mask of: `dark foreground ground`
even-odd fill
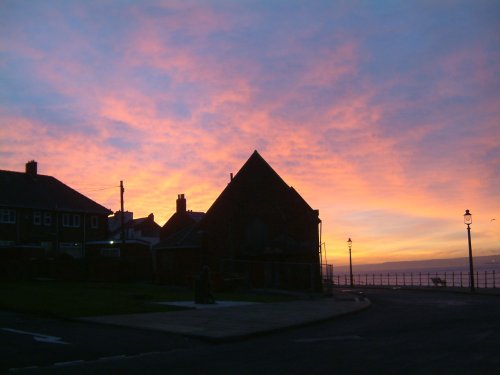
[[[500,374],[500,297],[452,293],[370,289],[363,291],[372,303],[372,307],[359,313],[304,327],[236,342],[216,344],[164,333],[69,321],[62,321],[4,312],[0,314],[1,327],[28,332],[42,332],[55,337],[34,339],[32,335],[0,329],[0,370],[16,373],[77,374],[262,374]],[[53,342],[62,341],[67,344]]]

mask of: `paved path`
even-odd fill
[[[359,311],[370,306],[370,301],[364,298],[343,295],[336,298],[322,298],[306,300],[256,304],[206,309],[201,309],[167,312],[104,316],[84,318],[80,320],[91,322],[155,330],[201,338],[213,341],[227,341],[304,325]]]

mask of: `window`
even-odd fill
[[[98,217],[96,216],[91,216],[91,228],[96,229],[98,228]]]
[[[11,209],[0,209],[0,223],[3,223],[12,224],[16,223],[16,214],[15,210]]]
[[[45,212],[44,215],[44,225],[47,226],[51,226],[52,224],[52,214],[49,212]]]
[[[63,227],[69,227],[76,228],[80,227],[80,215],[76,214],[64,214],[62,215],[63,223]]]
[[[41,225],[41,222],[42,216],[40,211],[34,211],[33,214],[33,224],[36,225]]]

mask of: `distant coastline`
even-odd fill
[[[438,259],[411,261],[386,262],[377,264],[362,264],[358,265],[353,262],[353,273],[357,274],[364,273],[399,272],[468,272],[469,268],[468,257],[460,257],[462,258]],[[494,270],[500,273],[500,254],[474,257],[474,271]],[[336,266],[333,264],[335,274],[349,273],[349,265]]]

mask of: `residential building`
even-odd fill
[[[116,211],[112,217],[111,215],[108,219],[109,239],[115,241],[121,241],[123,234],[126,242],[135,241],[141,241],[152,246],[157,244],[160,239],[160,234],[161,226],[155,222],[153,212],[146,217],[134,219],[133,216],[133,212],[126,211],[122,214],[122,211]],[[123,215],[123,225],[124,230],[122,232],[122,215]]]
[[[321,286],[320,265],[319,226],[321,222],[318,210],[312,209],[293,187],[288,186],[256,150],[203,216],[198,221],[189,219],[188,213],[183,211],[183,195],[179,195],[181,209],[170,219],[162,229],[163,235],[157,249],[159,271],[167,274],[174,269],[177,275],[197,275],[201,265],[209,266],[215,278],[219,278],[221,282],[225,280],[240,278],[248,285],[256,287],[318,290]]]
[[[160,243],[155,246],[156,258],[157,281],[166,283],[183,284],[189,284],[201,265],[200,251],[201,249],[201,233],[198,226],[206,213],[200,212],[195,212],[187,209],[187,201],[184,194],[179,194],[176,201],[176,211],[162,227],[160,233]]]
[[[92,241],[105,240],[107,236],[107,218],[111,211],[51,176],[38,174],[36,160],[27,162],[25,173],[12,171],[0,170],[0,247],[7,248],[36,247],[44,249],[46,254],[65,253],[75,258],[84,256],[86,242]]]

